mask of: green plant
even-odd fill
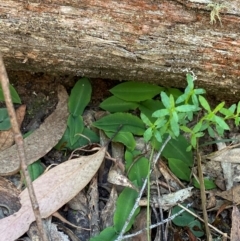
[[[61,149],[66,148],[72,150],[89,143],[89,141],[94,142],[99,142],[99,138],[97,134],[88,128],[84,126],[84,123],[82,115],[91,98],[92,89],[89,80],[86,78],[82,78],[77,81],[75,85],[72,89],[68,102],[69,113],[70,112],[67,123],[67,128],[62,138],[56,146],[57,149]]]
[[[2,131],[10,129],[11,126],[10,121],[7,110],[6,108],[0,108],[0,130]],[[11,84],[10,86],[10,92],[12,99],[13,103],[20,104],[21,104],[21,100],[17,92],[13,86]],[[2,89],[0,86],[0,101],[4,101],[4,98]]]

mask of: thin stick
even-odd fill
[[[36,221],[40,236],[41,237],[43,241],[48,241],[48,238],[42,221],[38,203],[36,197],[30,176],[29,175],[26,163],[26,158],[23,139],[18,124],[15,111],[13,105],[10,93],[9,86],[9,81],[5,67],[3,61],[1,54],[0,57],[0,79],[4,96],[11,124],[15,142],[17,146],[18,154],[20,160],[20,164],[23,175],[26,181],[29,194],[32,205],[32,206]]]
[[[147,176],[144,181],[143,185],[139,193],[138,198],[137,198],[133,207],[122,229],[118,237],[115,241],[119,241],[122,240],[123,234],[124,234],[129,223],[135,212],[139,205],[139,202],[141,198],[147,183],[148,177],[149,176]],[[165,147],[171,138],[170,134],[160,149],[154,161],[154,165],[152,166],[154,167],[162,152]],[[151,169],[148,175],[151,175],[151,173],[153,169]]]
[[[197,153],[197,157],[198,175],[200,184],[200,188],[201,202],[203,214],[204,220],[205,229],[207,238],[207,241],[212,241],[212,237],[208,224],[208,217],[206,209],[206,197],[204,181],[202,169],[201,162],[201,157],[199,153],[198,144],[197,142],[196,155]]]

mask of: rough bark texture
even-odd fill
[[[223,26],[215,15],[217,22],[210,24],[210,14],[213,7],[207,7],[211,0],[130,0],[43,0],[39,3],[15,0],[0,0],[0,49],[3,54],[5,62],[8,68],[14,70],[25,70],[35,72],[45,72],[93,77],[100,77],[108,79],[133,80],[153,82],[169,86],[184,86],[186,69],[193,70],[198,77],[198,86],[202,86],[212,93],[218,95],[231,97],[237,99],[240,95],[240,39],[239,35],[240,9],[240,0],[222,1],[227,8],[222,8],[219,14]]]

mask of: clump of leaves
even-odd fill
[[[72,88],[70,96],[68,101],[69,115],[67,123],[67,128],[62,138],[59,142],[56,147],[58,149],[67,148],[72,150],[89,143],[89,139],[92,142],[99,142],[99,138],[95,132],[84,126],[84,123],[82,115],[91,98],[92,88],[89,79],[85,78],[80,78],[82,79],[78,80],[74,87]]]

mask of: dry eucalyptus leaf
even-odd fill
[[[234,241],[240,241],[240,214],[238,208],[235,206],[233,206],[232,217],[232,221],[231,236],[231,240]]]
[[[12,128],[8,129],[10,130],[2,131],[0,131],[0,151],[2,151],[12,146],[14,142],[14,138],[12,130]],[[20,127],[23,121],[26,111],[26,105],[21,105],[16,111],[16,116],[19,127]]]
[[[70,160],[61,164],[47,172],[34,181],[33,184],[42,218],[46,218],[48,217],[69,201],[88,184],[99,168],[104,158],[107,147],[103,147],[96,153],[90,156],[82,156],[82,157]],[[35,219],[29,197],[28,191],[25,189],[20,195],[21,202],[22,206],[20,210],[12,215],[0,220],[0,234],[1,240],[8,241],[14,241],[22,235],[28,230],[29,226]]]
[[[58,95],[59,101],[55,110],[49,117],[47,117],[43,124],[29,136],[24,139],[24,143],[26,156],[26,162],[28,165],[34,162],[43,156],[51,150],[58,142],[61,138],[65,130],[67,125],[68,109],[67,105],[68,95],[66,91],[63,86],[58,86]],[[1,152],[0,153],[0,165],[1,167],[0,172],[0,176],[5,176],[12,175],[18,172],[20,168],[20,164],[18,156],[16,144],[11,147]]]

